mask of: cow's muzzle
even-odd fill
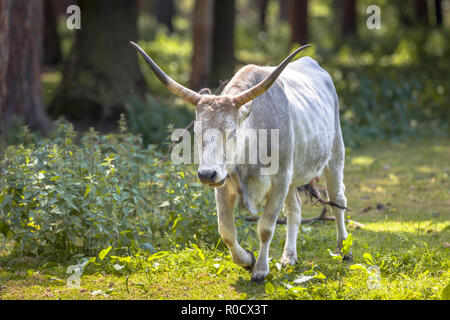
[[[205,184],[214,188],[222,186],[225,182],[226,178],[224,178],[221,180],[219,180],[219,176],[216,170],[212,169],[211,170],[207,169],[209,170],[199,170],[198,173],[198,177],[201,183]]]

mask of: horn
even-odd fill
[[[246,90],[239,94],[234,97],[236,103],[239,107],[245,104],[259,96],[269,89],[285,68],[294,57],[301,51],[311,46],[312,45],[307,44],[297,49],[286,58],[269,76],[259,83],[251,88]]]
[[[160,68],[146,53],[139,45],[135,43],[130,41],[131,45],[135,47],[135,48],[144,59],[161,82],[163,84],[173,93],[176,95],[193,104],[196,105],[198,101],[202,96],[196,92],[185,87],[176,82],[160,69]]]

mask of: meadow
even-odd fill
[[[177,226],[168,217],[166,234],[158,235],[162,241],[155,241],[153,247],[148,244],[127,253],[114,247],[106,247],[96,255],[75,254],[67,260],[56,261],[48,257],[17,255],[12,241],[1,236],[0,281],[0,298],[5,299],[394,299],[449,299],[450,257],[449,165],[450,149],[449,139],[434,140],[408,141],[400,143],[374,143],[355,151],[349,149],[346,159],[345,181],[350,211],[346,212],[354,261],[345,262],[335,255],[335,228],[333,222],[316,222],[302,225],[298,241],[299,259],[297,265],[283,268],[279,263],[285,236],[285,226],[278,224],[271,248],[270,276],[261,284],[252,283],[248,272],[233,264],[226,248],[218,238],[213,242],[215,230],[211,230],[209,241],[202,241],[196,232],[182,232],[182,239],[176,236]],[[245,221],[243,214],[238,216],[239,238],[244,247],[257,252],[256,224]],[[83,266],[80,287],[69,287],[67,266]],[[302,217],[316,217],[322,208],[303,196]],[[214,206],[205,213],[215,219]]]

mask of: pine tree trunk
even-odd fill
[[[440,0],[435,0],[435,7],[436,25],[437,27],[441,27],[443,24],[442,6],[442,1]]]
[[[59,36],[57,30],[57,24],[58,14],[56,6],[55,0],[44,0],[44,20],[45,25],[44,34],[44,63],[49,66],[53,66],[59,64],[62,60],[62,55]]]
[[[342,12],[341,19],[341,32],[343,36],[350,35],[354,35],[357,33],[356,14],[356,0],[343,0]]]
[[[7,88],[6,77],[9,53],[9,25],[10,11],[12,0],[5,0],[0,2],[0,151],[2,148],[2,146],[5,139],[5,133],[4,126],[5,122],[4,115]]]
[[[420,24],[427,26],[429,25],[428,17],[428,13],[427,0],[415,0],[415,14],[417,22]]]
[[[39,1],[19,0],[7,1],[1,0],[2,4],[1,13],[3,24],[0,43],[1,59],[0,65],[2,80],[2,121],[7,133],[8,123],[13,115],[23,118],[25,122],[33,130],[47,131],[50,126],[50,122],[45,112],[42,93],[41,76],[41,67],[43,47],[43,3]],[[5,22],[3,6],[7,7],[10,2],[9,21]]]
[[[137,41],[138,36],[137,27],[137,0],[78,0],[81,11],[81,29],[76,31],[74,44],[65,62],[62,81],[51,104],[50,110],[53,117],[64,115],[71,120],[99,121],[104,120],[109,121],[117,119],[120,113],[125,112],[125,105],[133,94],[143,95],[146,88],[144,79],[139,67],[136,52],[130,45],[128,41]]]
[[[303,45],[307,43],[308,39],[308,0],[289,0],[289,17],[291,28],[291,43],[297,43]]]
[[[258,9],[259,13],[259,21],[260,29],[262,30],[266,30],[266,17],[269,0],[257,0]]]
[[[229,80],[233,74],[235,65],[234,50],[235,9],[235,0],[215,0],[214,11],[214,23],[213,42],[212,65],[212,69],[210,81],[210,87],[217,87],[221,81]]]
[[[168,29],[171,34],[174,30],[172,20],[176,13],[175,8],[175,6],[173,0],[156,0],[156,8],[155,13],[158,23],[165,25]]]
[[[195,90],[198,90],[208,86],[208,82],[211,72],[212,46],[213,42],[214,12],[214,0],[196,0],[193,15],[193,36],[194,50],[192,58],[192,70],[190,82],[190,87]]]
[[[289,21],[289,0],[279,0],[279,20],[285,21]]]

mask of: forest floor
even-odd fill
[[[216,249],[216,245],[182,248],[175,245],[169,251],[150,256],[124,257],[115,264],[117,270],[127,263],[134,271],[126,274],[105,267],[112,257],[106,256],[99,265],[86,268],[79,287],[68,287],[67,265],[47,261],[41,258],[9,256],[13,244],[0,237],[0,299],[251,299],[435,299],[448,298],[450,279],[450,140],[412,140],[406,143],[387,143],[377,142],[362,149],[348,152],[345,173],[346,193],[350,210],[346,214],[351,220],[359,222],[361,226],[349,223],[348,228],[353,240],[353,262],[342,262],[333,254],[335,247],[335,227],[333,222],[319,222],[302,225],[298,241],[299,263],[284,269],[279,263],[284,243],[285,226],[278,225],[271,247],[270,276],[263,284],[250,283],[250,273],[232,263],[229,253],[222,249]],[[303,217],[318,216],[322,207],[312,205],[309,200],[304,200]],[[256,238],[252,245],[254,251],[258,244]]]

